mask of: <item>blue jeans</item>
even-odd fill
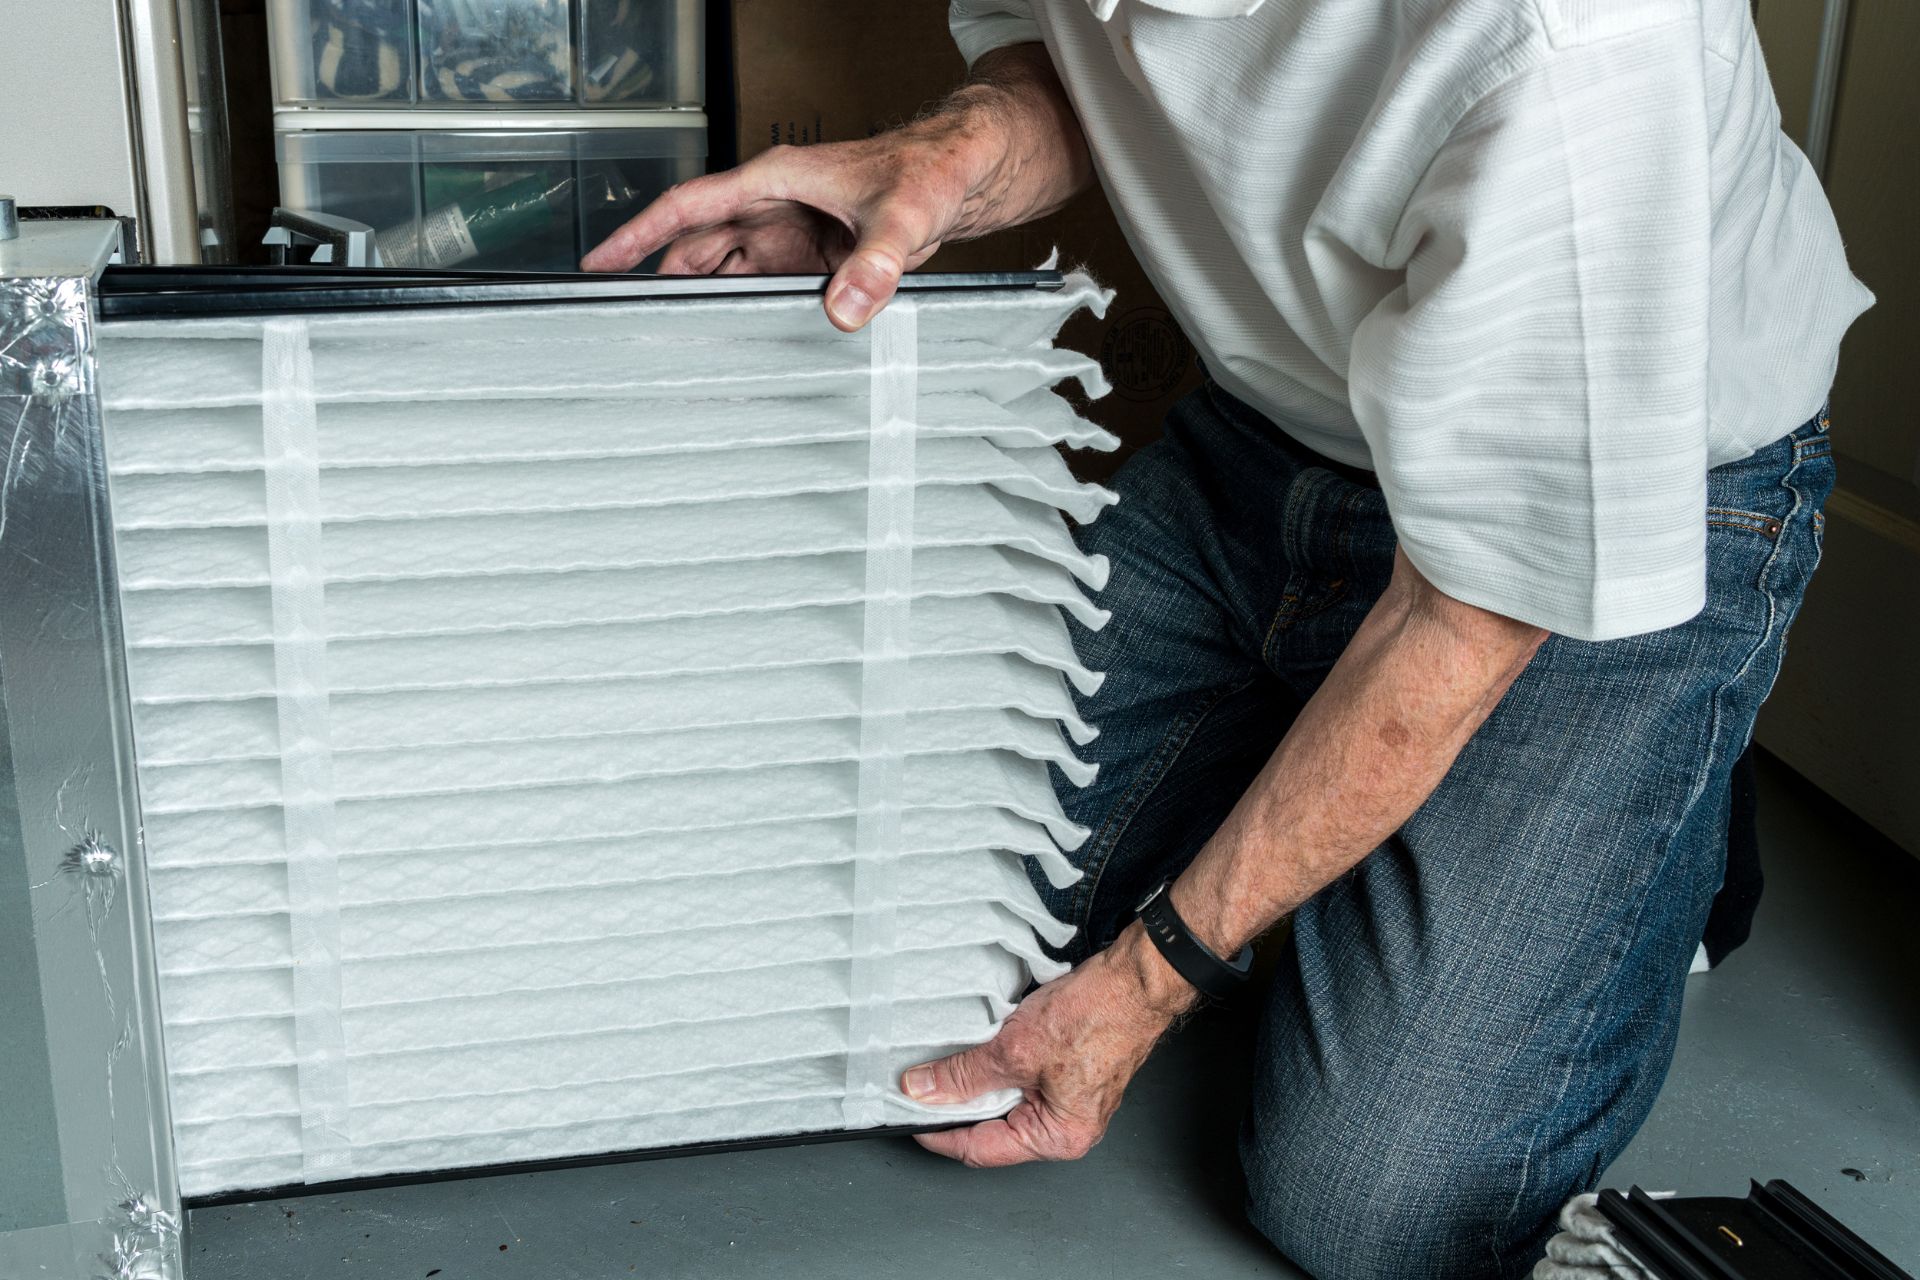
[[[1710,474],[1707,601],[1699,617],[1666,631],[1603,643],[1549,639],[1426,803],[1397,835],[1298,910],[1261,1017],[1253,1096],[1240,1141],[1252,1221],[1286,1254],[1321,1280],[1518,1277],[1537,1259],[1551,1215],[1570,1194],[1591,1187],[1645,1119],[1671,1060],[1684,979],[1724,867],[1729,775],[1777,673],[1787,632],[1817,558],[1832,469],[1825,414],[1752,457]],[[1388,582],[1395,540],[1381,493],[1334,472],[1244,405],[1210,385],[1175,407],[1164,438],[1128,461],[1114,481],[1123,501],[1082,533],[1084,547],[1112,558],[1105,630],[1074,633],[1082,655],[1109,678],[1082,706],[1102,734],[1085,752],[1101,769],[1089,788],[1060,787],[1069,814],[1094,832],[1075,856],[1086,876],[1066,890],[1041,889],[1058,915],[1083,927],[1075,958],[1111,943],[1146,890],[1186,866],[1245,789]]]

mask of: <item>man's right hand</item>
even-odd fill
[[[828,273],[834,277],[824,298],[828,316],[842,330],[860,329],[892,296],[903,272],[922,264],[951,234],[963,211],[967,183],[959,156],[942,152],[902,130],[857,142],[771,149],[731,171],[699,178],[670,189],[586,256],[581,265],[588,271],[626,271],[663,246],[671,245],[659,266],[664,275]]]
[[[904,127],[857,142],[773,148],[731,171],[695,179],[669,190],[589,253],[580,264],[587,271],[625,271],[666,245],[662,274],[831,273],[824,301],[828,318],[841,330],[858,330],[891,299],[904,272],[920,265],[948,239],[971,237],[1038,217],[1065,203],[1091,176],[1084,141],[1045,53],[1037,46],[1019,46],[983,56],[972,81],[933,114]]]

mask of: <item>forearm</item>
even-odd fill
[[[1063,206],[1092,181],[1091,161],[1081,127],[1043,45],[1023,44],[994,50],[978,58],[968,81],[930,112],[902,129],[903,135],[928,143],[952,157],[965,189],[962,211],[948,238],[971,238],[1034,220]]]
[[[1192,930],[1218,954],[1231,955],[1367,855],[1399,829],[1440,783],[1458,755],[1547,636],[1542,631],[1452,600],[1431,587],[1402,557],[1388,588],[1247,792],[1171,890],[1173,905]],[[1177,1010],[1191,1001],[1191,992],[1159,958],[1136,925],[1122,937],[1126,962],[1139,973],[1149,1002]]]

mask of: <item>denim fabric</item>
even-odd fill
[[[1298,911],[1262,1015],[1253,1103],[1240,1142],[1252,1220],[1280,1249],[1322,1280],[1516,1277],[1537,1258],[1553,1213],[1570,1194],[1591,1186],[1644,1120],[1670,1062],[1685,975],[1723,871],[1729,772],[1748,740],[1818,553],[1832,466],[1825,414],[1752,457],[1713,471],[1708,489],[1708,602],[1698,618],[1666,631],[1598,644],[1552,637],[1404,830]],[[1076,957],[1112,941],[1141,895],[1190,861],[1262,765],[1388,581],[1395,541],[1381,492],[1328,469],[1244,405],[1210,386],[1176,406],[1164,439],[1132,458],[1115,479],[1122,503],[1081,533],[1084,547],[1112,558],[1108,628],[1074,637],[1106,682],[1082,707],[1102,733],[1086,752],[1101,772],[1087,789],[1060,786],[1069,814],[1095,833],[1076,855],[1086,877],[1065,891],[1042,888],[1055,912],[1083,927]]]

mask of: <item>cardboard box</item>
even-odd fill
[[[779,142],[798,145],[863,138],[910,119],[965,79],[965,65],[946,28],[946,6],[938,0],[842,0],[830,6],[799,0],[733,0],[732,19],[738,99],[738,153],[743,161]],[[1101,192],[1095,188],[1048,218],[973,241],[945,246],[923,269],[955,271],[1033,267],[1057,247],[1063,265],[1084,267],[1117,295],[1105,321],[1084,314],[1067,324],[1060,341],[1099,359],[1114,387],[1112,394],[1084,408],[1087,416],[1118,434],[1124,441],[1121,455],[1075,459],[1091,476],[1107,473],[1130,451],[1156,438],[1170,404],[1200,383],[1194,352],[1131,252]]]

